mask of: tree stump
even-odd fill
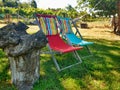
[[[82,28],[88,28],[88,27],[87,23],[81,23],[80,26]]]
[[[2,28],[0,28],[0,46],[6,54],[7,55],[10,62],[11,72],[11,78],[12,82],[18,89],[19,90],[31,90],[33,88],[33,84],[39,79],[40,69],[40,62],[39,64],[40,58],[40,49],[44,47],[46,45],[47,41],[45,36],[40,29],[37,33],[36,33],[32,35],[27,34],[26,29],[28,28],[24,23],[20,22],[16,23],[18,24],[14,23],[9,24]]]

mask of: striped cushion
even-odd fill
[[[45,35],[49,34],[48,33],[46,26],[45,19],[46,18],[40,17],[39,20],[40,25]]]
[[[68,18],[60,18],[59,16],[59,19],[61,22],[62,31],[63,29],[65,33],[71,33],[72,31],[72,27],[70,21],[70,19]]]
[[[56,35],[58,33],[57,30],[57,26],[54,18],[42,17],[40,17],[39,20],[40,25],[43,30],[43,31],[45,34],[46,35]]]

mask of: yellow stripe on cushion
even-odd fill
[[[57,33],[57,29],[54,18],[50,18],[50,28],[51,26],[52,35],[58,34]]]
[[[39,19],[41,27],[45,35],[49,34],[48,33],[46,26],[46,25],[45,21],[43,17],[40,17]]]

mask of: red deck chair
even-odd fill
[[[52,56],[54,62],[58,70],[59,71],[69,68],[78,64],[82,62],[82,61],[77,52],[75,51],[78,50],[82,49],[82,47],[74,47],[70,45],[69,45],[63,41],[59,35],[56,21],[56,16],[48,15],[36,14],[35,17],[38,25],[41,31],[42,30],[46,36],[48,40],[48,44],[47,45],[49,48],[50,53]],[[75,57],[79,60],[78,62],[62,68],[61,69],[54,55],[54,51],[62,53],[66,53],[73,52]]]

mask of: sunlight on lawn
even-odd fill
[[[76,81],[77,80],[70,78],[66,78],[68,79],[62,79],[62,82],[61,82],[65,89],[66,90],[80,90],[80,86],[79,85]]]
[[[119,72],[118,72],[114,70],[111,71],[111,72],[116,78],[119,77],[120,77],[120,76]],[[118,82],[119,82],[119,81],[118,80]]]
[[[114,55],[119,56],[120,56],[120,52],[116,52],[115,50],[110,50],[109,52]]]
[[[0,67],[0,71],[1,73],[8,64],[8,59],[7,58],[3,58],[1,59],[0,60],[0,64],[1,62]]]
[[[90,83],[91,84],[89,88],[92,88],[93,90],[97,90],[98,89],[99,90],[107,89],[106,85],[105,85],[105,82],[103,80],[92,80]],[[99,89],[98,88],[99,88]]]
[[[43,68],[41,66],[40,70],[40,74],[41,76],[45,76],[46,74]]]

